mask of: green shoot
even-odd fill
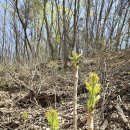
[[[73,98],[74,102],[74,130],[77,130],[77,118],[78,120],[77,111],[77,95],[78,81],[79,75],[78,77],[79,67],[79,63],[81,55],[82,54],[79,54],[73,51],[72,54],[72,56],[70,57],[72,64],[75,69],[75,79],[74,92],[74,100]]]
[[[29,113],[26,111],[25,110],[22,114],[22,117],[24,121],[24,123],[26,123],[29,117]]]
[[[52,130],[59,130],[59,124],[58,120],[59,116],[56,110],[52,109],[51,109],[47,112],[45,113],[47,114],[45,114],[51,129]]]
[[[74,51],[73,50],[72,55],[70,58],[72,63],[75,68],[77,68],[79,64],[80,56],[81,58],[82,54],[79,54]]]
[[[99,100],[100,99],[100,95],[97,95],[100,93],[101,89],[101,84],[99,82],[99,78],[97,74],[93,72],[92,71],[89,75],[89,81],[84,82],[86,83],[86,88],[89,92],[89,96],[90,95],[88,100],[87,103],[87,107],[89,112],[92,112],[93,111],[96,104]]]

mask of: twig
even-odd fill
[[[115,107],[117,109],[118,113],[120,116],[122,120],[129,129],[130,129],[130,126],[126,117],[122,109],[118,103],[117,104]]]
[[[100,129],[101,130],[105,130],[108,124],[108,121],[106,119]]]
[[[10,76],[12,76],[15,81],[13,82],[17,82],[16,83],[24,86],[27,90],[32,90],[26,86],[28,85],[23,81],[19,80],[18,78],[14,73],[7,69],[8,73],[9,71]]]

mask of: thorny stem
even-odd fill
[[[88,113],[87,119],[88,125],[88,130],[94,130],[94,129],[93,125],[94,127],[93,123],[94,113],[94,111],[90,112],[89,110]]]
[[[74,130],[77,130],[77,117],[78,119],[77,114],[77,95],[78,81],[78,74],[79,66],[77,66],[75,72],[75,77],[76,79],[74,89]]]

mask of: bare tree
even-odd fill
[[[63,47],[64,61],[64,68],[68,67],[67,66],[67,61],[68,55],[67,44],[66,37],[67,39],[66,28],[66,19],[65,6],[65,2],[66,4],[65,0],[63,0]]]
[[[54,0],[47,1],[37,0],[31,0],[33,1],[24,0],[21,2],[17,0],[8,0],[4,1],[0,1],[4,12],[0,15],[3,16],[3,21],[0,26],[1,44],[1,48],[2,56],[3,60],[7,51],[14,53],[18,60],[22,55],[24,59],[32,59],[40,57],[44,54],[45,58],[54,60],[61,57],[64,62],[64,68],[68,67],[67,66],[67,62],[68,58],[72,51],[76,49],[77,52],[81,51],[85,54],[91,51],[113,50],[117,51],[123,48],[127,48],[130,46],[129,41],[130,41],[129,34],[129,4],[130,4],[128,0],[101,0],[103,1],[95,0],[66,0]],[[10,44],[9,39],[12,39]],[[6,47],[9,45],[11,47]]]

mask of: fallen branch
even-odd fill
[[[128,121],[122,109],[118,103],[117,104],[115,107],[117,109],[118,113],[120,116],[122,120],[129,129],[130,129],[130,126]]]
[[[102,125],[100,130],[105,130],[108,124],[108,121],[106,119],[103,124],[104,125]]]

